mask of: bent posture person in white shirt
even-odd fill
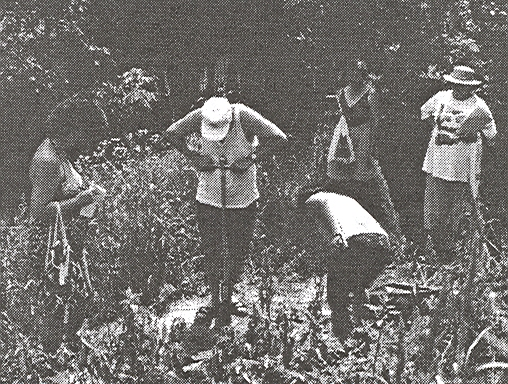
[[[427,173],[424,206],[424,227],[431,236],[436,252],[446,261],[453,253],[455,243],[457,239],[460,221],[471,200],[471,196],[476,198],[478,193],[482,147],[483,139],[490,145],[497,132],[495,123],[491,113],[484,100],[477,96],[474,91],[482,83],[475,78],[473,69],[463,66],[456,66],[451,74],[443,76],[451,85],[452,89],[438,92],[421,107],[421,118],[433,124],[433,130],[423,165],[423,171]]]

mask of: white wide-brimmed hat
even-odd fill
[[[232,118],[232,110],[231,105],[227,99],[222,97],[212,97],[205,102],[202,108],[202,116],[201,133],[203,138],[212,141],[218,141],[223,140],[226,135],[227,135]]]
[[[475,71],[471,68],[467,66],[455,66],[453,70],[450,74],[446,74],[442,76],[447,82],[464,85],[476,86],[481,84],[482,82],[475,77]]]

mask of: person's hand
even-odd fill
[[[92,184],[88,189],[79,193],[78,195],[81,205],[85,206],[93,203],[97,197],[104,193],[102,188],[94,184]]]
[[[477,132],[472,132],[474,133],[467,133],[458,135],[458,140],[465,143],[474,143],[478,140],[478,136]]]
[[[232,172],[236,174],[240,174],[246,171],[253,165],[256,159],[256,155],[252,153],[252,155],[240,158],[234,161],[230,166],[231,173]]]
[[[208,155],[196,154],[197,155],[193,155],[190,159],[193,166],[196,170],[203,172],[211,172],[217,169],[217,165],[215,160],[212,157]]]

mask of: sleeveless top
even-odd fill
[[[370,105],[368,99],[371,92],[370,90],[366,91],[360,98],[353,106],[349,106],[347,102],[345,97],[345,93],[344,89],[342,89],[339,96],[339,104],[343,114],[349,127],[353,127],[361,125],[365,123],[369,120],[371,116]]]
[[[202,154],[211,156],[215,159],[219,159],[222,155],[226,157],[228,165],[236,160],[247,156],[253,152],[253,143],[248,140],[241,126],[240,117],[238,109],[233,106],[233,120],[231,124],[230,129],[225,138],[221,141],[211,141],[201,138],[202,142]],[[256,179],[256,165],[252,164],[246,171],[240,174],[236,174],[226,169],[226,208],[245,208],[259,198],[259,194]],[[221,170],[217,169],[211,172],[197,172],[198,182],[196,200],[201,203],[217,207],[222,207],[221,194]]]
[[[348,106],[345,97],[343,88],[339,91],[338,98],[342,112],[342,116],[335,129],[328,154],[327,175],[331,178],[337,180],[368,180],[376,178],[381,175],[381,169],[377,160],[373,157],[372,150],[372,131],[373,127],[372,112],[369,102],[369,96],[375,91],[370,85],[369,88],[352,107]],[[355,155],[355,161],[350,164],[342,164],[335,161],[336,149],[339,139],[340,131],[344,130],[344,125],[347,125],[346,129],[349,133]]]

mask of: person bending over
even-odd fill
[[[255,149],[257,138],[281,139],[286,141],[286,135],[274,124],[252,109],[240,103],[232,104],[224,97],[212,97],[206,101],[202,107],[191,112],[170,126],[163,136],[192,161],[197,172],[198,182],[196,197],[197,205],[197,218],[201,239],[201,246],[205,259],[205,269],[212,296],[211,306],[203,308],[201,312],[206,319],[217,318],[219,308],[226,308],[225,323],[229,322],[232,314],[240,314],[237,307],[231,303],[233,286],[240,276],[243,261],[248,252],[255,225],[257,202],[259,195],[256,178]],[[187,137],[194,133],[199,134],[201,145],[200,150],[190,150],[187,144]]]

